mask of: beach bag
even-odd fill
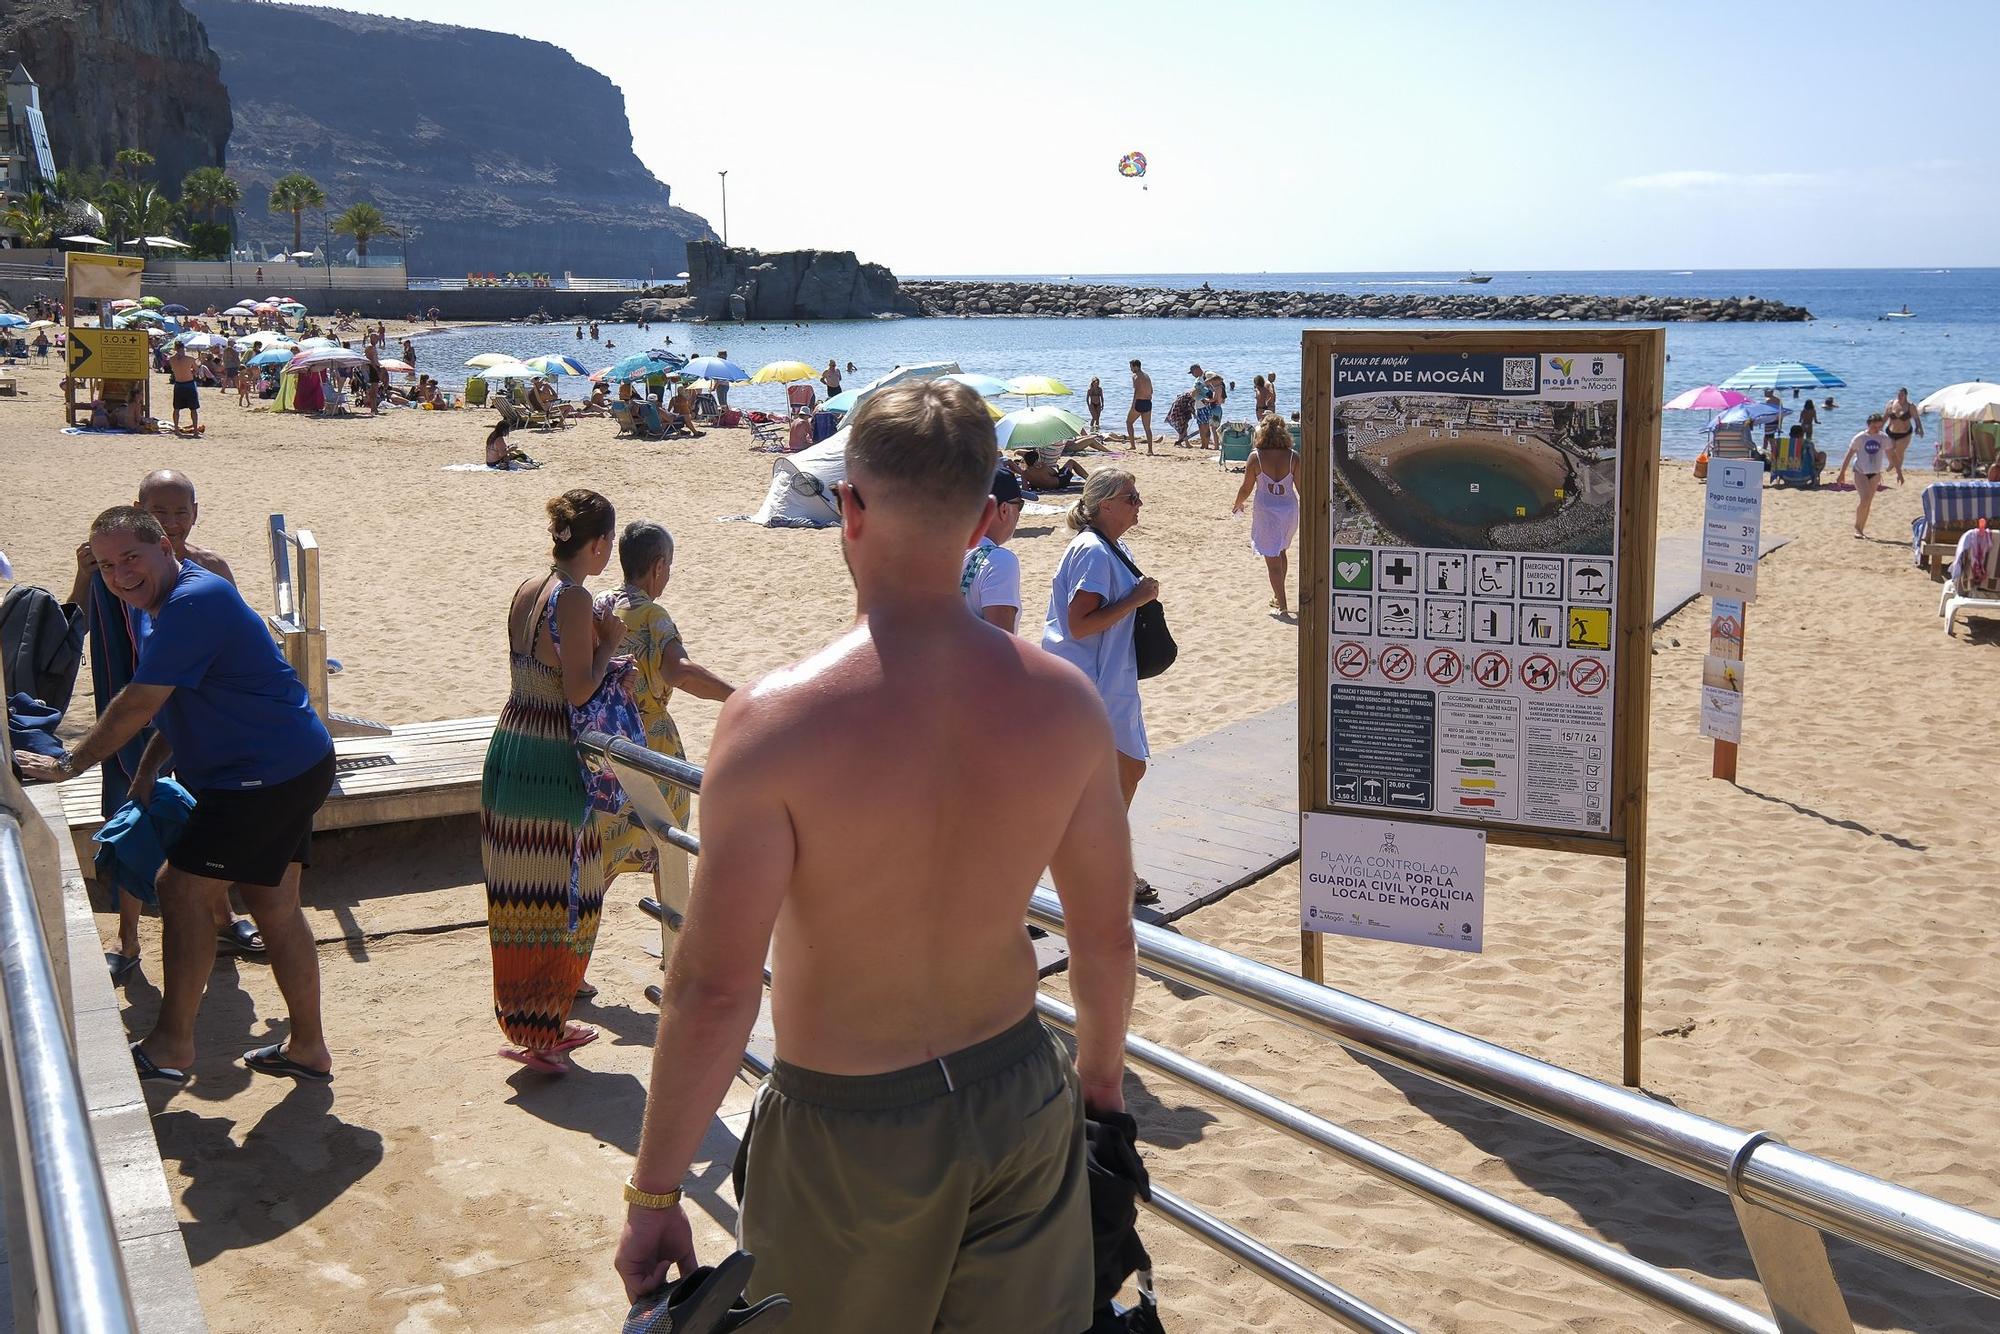
[[[1693,477],[1697,480],[1705,479],[1708,475],[1709,461],[1709,454],[1705,451],[1698,454],[1693,467]]]
[[[1133,640],[1138,679],[1143,680],[1158,676],[1168,670],[1176,661],[1178,650],[1168,626],[1162,604],[1156,599],[1139,607],[1133,614],[1134,626]],[[1118,544],[1093,529],[1094,533],[1136,578],[1144,578],[1143,573]]]
[[[26,692],[60,714],[67,712],[83,656],[87,620],[80,610],[66,607],[44,588],[22,584],[11,589],[0,604],[0,659],[4,661],[8,692]]]

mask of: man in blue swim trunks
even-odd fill
[[[88,539],[100,572],[114,595],[152,620],[129,684],[114,697],[90,732],[61,761],[23,755],[20,768],[31,779],[63,782],[113,754],[150,722],[158,728],[131,778],[130,795],[143,805],[167,760],[196,799],[195,810],[157,879],[164,928],[162,1002],[153,1032],[131,1048],[141,1079],[180,1084],[195,1055],[195,1023],[216,952],[215,912],[235,885],[262,935],[291,1019],[289,1038],[243,1055],[246,1065],[257,1072],[320,1081],[330,1078],[331,1059],[321,1026],[318,958],[313,936],[299,906],[299,884],[314,817],[333,785],[333,744],[295,673],[278,652],[260,618],[231,584],[190,561],[180,561],[159,521],[136,506],[118,506],[97,516]]]

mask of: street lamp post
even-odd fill
[[[722,235],[723,244],[727,247],[728,237],[726,179],[728,172],[725,168],[718,173],[721,183],[722,217]]]

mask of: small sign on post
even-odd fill
[[[1737,773],[1737,749],[1741,738],[1744,634],[1747,604],[1756,595],[1761,539],[1761,513],[1764,473],[1763,463],[1753,459],[1712,460],[1708,476],[1703,539],[1702,590],[1713,599],[1710,651],[1704,662],[1700,732],[1715,741],[1711,776],[1734,783]]]

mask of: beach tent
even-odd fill
[[[929,380],[962,373],[957,362],[933,362],[898,366],[884,375],[856,389],[848,390],[827,400],[822,406],[823,411],[849,412],[879,389],[910,380]]]
[[[848,433],[844,428],[818,444],[795,455],[781,456],[774,461],[770,484],[763,504],[750,521],[766,527],[824,527],[838,525],[840,515],[833,498],[833,487],[845,479],[845,455]]]

